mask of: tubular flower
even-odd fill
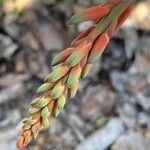
[[[23,120],[23,126],[18,138],[17,145],[18,148],[22,148],[26,146],[30,141],[36,138],[39,133],[42,129],[47,127],[51,124],[55,117],[57,117],[65,105],[68,97],[71,98],[76,95],[80,79],[86,76],[92,67],[95,62],[99,57],[105,49],[109,42],[112,36],[116,29],[122,25],[131,11],[133,6],[134,0],[108,0],[105,4],[96,6],[86,9],[81,12],[76,14],[70,19],[69,23],[77,23],[89,20],[93,20],[97,19],[99,21],[90,27],[74,39],[69,48],[63,51],[54,58],[51,65],[57,65],[56,69],[45,78],[45,83],[38,88],[37,92],[38,96],[32,101],[29,109],[27,117]]]

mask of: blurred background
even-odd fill
[[[117,31],[103,55],[95,65],[87,78],[81,81],[78,93],[75,98],[69,101],[64,110],[55,122],[50,128],[43,131],[39,137],[26,148],[26,150],[150,150],[150,0],[143,0],[137,2],[131,15],[121,29]],[[34,96],[38,86],[43,83],[43,80],[51,70],[51,63],[52,59],[57,53],[66,48],[75,36],[92,24],[92,22],[89,22],[68,26],[67,21],[73,13],[103,1],[93,0],[0,0],[0,150],[16,150],[15,144],[18,131],[21,126],[21,120],[25,115],[30,102]]]

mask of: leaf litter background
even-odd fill
[[[103,55],[95,65],[88,77],[80,82],[80,87],[77,95],[74,99],[69,100],[63,112],[49,129],[43,131],[36,141],[30,144],[26,149],[27,150],[90,150],[149,150],[150,144],[150,14],[150,1],[146,0],[137,2],[132,13],[122,28],[117,31]],[[0,90],[0,150],[16,150],[15,144],[18,131],[21,126],[21,120],[26,113],[29,103],[34,96],[37,87],[43,83],[43,79],[51,70],[51,61],[54,56],[68,45],[75,36],[93,23],[89,22],[69,26],[67,23],[68,18],[74,13],[84,8],[95,4],[102,0],[39,0],[18,0],[14,1],[8,0],[1,0],[0,3]]]

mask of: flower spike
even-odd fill
[[[31,103],[28,113],[27,117],[24,119],[22,128],[18,138],[17,145],[18,148],[23,148],[27,146],[30,142],[36,138],[41,130],[50,126],[54,119],[54,118],[58,116],[60,112],[64,107],[66,103],[68,97],[71,98],[75,96],[77,92],[79,84],[80,79],[85,77],[93,66],[95,62],[100,56],[105,49],[109,42],[115,30],[119,28],[123,23],[131,12],[133,4],[135,0],[108,0],[105,4],[96,6],[86,9],[81,12],[76,14],[70,19],[70,23],[77,23],[89,20],[100,20],[90,27],[84,32],[75,38],[71,44],[70,47],[63,51],[55,57],[53,61],[52,60],[52,65],[57,65],[53,72],[48,75],[45,80],[45,83],[39,87],[37,91],[38,95]]]

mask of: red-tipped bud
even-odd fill
[[[109,13],[110,9],[106,7],[98,6],[93,6],[95,7],[88,8],[79,13],[78,13],[71,17],[71,20],[70,18],[69,23],[78,23],[86,21],[91,20],[99,19],[105,16]]]
[[[66,66],[62,66],[60,67],[55,70],[47,77],[50,82],[55,82],[59,80],[61,78],[66,75],[69,70],[70,69]]]
[[[67,49],[63,51],[53,59],[52,64],[53,65],[57,65],[63,62],[69,57],[72,52],[73,52],[74,48],[70,47],[72,48],[67,48]]]
[[[95,62],[99,57],[102,53],[106,47],[109,41],[109,37],[108,37],[107,33],[104,33],[101,35],[100,36],[95,43],[92,49],[88,58],[88,64],[91,64]]]
[[[78,46],[66,61],[67,66],[71,67],[76,65],[90,50],[92,46],[92,43],[90,42],[85,41],[84,43]]]
[[[122,27],[122,25],[130,14],[132,10],[133,6],[132,5],[126,9],[119,18],[118,20],[117,27],[118,29],[121,25]]]
[[[69,75],[67,82],[67,87],[70,88],[73,86],[74,86],[74,85],[80,77],[82,69],[81,71],[81,68],[79,64],[77,64],[77,65],[73,67]]]

